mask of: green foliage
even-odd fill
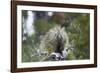
[[[49,27],[48,23],[46,23],[48,22],[43,19],[40,19],[36,21],[35,25],[36,29],[39,34],[46,33],[44,32],[48,31]],[[33,23],[33,25],[34,25],[34,24]]]
[[[75,49],[74,55],[76,58],[77,59],[89,59],[89,52],[90,54],[89,49],[89,14],[82,14],[78,16],[77,17],[77,18],[73,20],[71,24],[73,24],[68,28],[72,31],[77,31],[75,32],[69,32],[69,37],[71,38],[69,38],[71,43],[74,43]]]
[[[75,60],[76,58],[73,52],[70,52],[68,55],[67,59],[70,60]]]
[[[65,15],[65,19],[67,19],[67,20],[64,24],[68,25],[69,26],[65,26],[66,30],[66,32],[68,35],[69,39],[69,43],[72,44],[75,49],[73,50],[75,51],[71,51],[68,56],[67,59],[70,60],[84,59],[88,59],[90,58],[89,53],[90,55],[89,42],[90,44],[89,40],[90,32],[89,34],[90,30],[89,32],[90,28],[89,30],[90,27],[89,26],[90,22],[89,24],[90,17],[89,19],[89,14],[85,13],[64,13]],[[52,19],[54,18],[51,16],[52,17],[48,20],[44,19],[45,18],[41,19],[43,18],[39,19],[36,19],[33,24],[34,27],[35,25],[35,34],[32,35],[27,37],[25,41],[24,39],[22,42],[22,62],[34,62],[41,61],[42,58],[44,58],[44,56],[40,57],[32,54],[35,54],[37,49],[38,49],[40,42],[40,38],[41,34],[43,36],[46,32],[53,27],[58,24],[58,25],[61,24],[56,21]],[[23,11],[23,15],[26,20],[27,17],[27,12],[25,11]],[[51,52],[51,50],[52,49],[48,48],[48,51]]]

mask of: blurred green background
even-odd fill
[[[69,39],[69,43],[73,45],[75,49],[73,49],[75,50],[69,53],[67,59],[65,60],[78,60],[82,59],[82,60],[91,58],[90,57],[90,51],[89,44],[90,42],[89,37],[90,31],[89,27],[90,23],[90,15],[87,13],[76,13],[60,12],[52,12],[48,11],[50,12],[44,11],[36,11],[22,10],[22,27],[23,25],[22,31],[23,35],[22,33],[22,62],[36,62],[41,61],[41,59],[45,56],[41,57],[37,56],[36,52],[37,52],[38,47],[40,43],[40,37],[41,39],[42,35],[45,35],[49,30],[50,29],[54,27],[56,26],[54,25],[60,25],[66,28],[65,29],[65,30],[68,35]]]

